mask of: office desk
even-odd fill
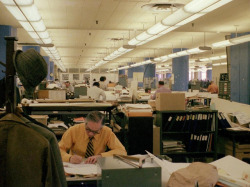
[[[116,106],[110,103],[96,103],[90,102],[92,103],[31,103],[27,105],[23,105],[22,107],[25,113],[29,115],[45,115],[43,114],[50,115],[59,115],[66,114],[64,115],[75,114],[84,114],[94,110],[101,111],[105,111],[109,113],[109,120],[111,120],[111,110],[116,107]]]
[[[230,128],[228,129],[224,129],[220,131],[219,132],[219,136],[221,136],[228,137],[232,142],[232,144],[228,144],[228,145],[232,145],[232,156],[237,157],[236,152],[237,152],[236,149],[238,150],[243,149],[240,147],[244,147],[242,148],[250,150],[250,131],[245,131],[243,130],[239,131],[231,130]],[[245,157],[249,157],[249,151],[246,152],[248,153],[243,154],[242,158],[238,158],[241,159]]]
[[[77,176],[71,177],[66,177],[66,182],[67,180],[68,187],[100,187],[101,185],[101,177],[86,178],[79,176],[75,175]]]

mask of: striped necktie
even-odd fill
[[[94,151],[93,142],[92,141],[93,137],[92,137],[90,138],[89,139],[89,140],[86,151],[85,155],[85,159],[86,158],[90,157],[94,155]]]

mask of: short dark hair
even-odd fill
[[[67,81],[64,83],[68,83],[71,84],[69,83],[71,82]]]
[[[160,85],[164,85],[164,81],[159,81],[158,85],[159,84]]]
[[[97,123],[101,121],[102,125],[104,125],[104,116],[105,118],[104,114],[100,113],[102,112],[96,111],[92,111],[90,112],[89,112],[85,119],[85,121],[86,125],[89,121],[95,122]]]
[[[100,79],[100,81],[105,81],[106,79],[106,77],[105,76],[101,76]]]
[[[95,82],[94,81],[93,86],[95,86],[99,87],[100,86],[99,82]]]
[[[145,91],[147,94],[150,89],[151,91],[151,88],[145,88]]]

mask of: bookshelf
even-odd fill
[[[196,110],[174,111],[156,111],[156,123],[160,128],[160,149],[161,155],[166,155],[170,157],[175,161],[186,161],[194,159],[190,161],[199,161],[206,157],[212,157],[214,160],[217,159],[217,150],[216,152],[217,145],[218,123],[218,114],[217,110],[212,110],[209,109],[205,110]]]

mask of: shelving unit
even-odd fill
[[[173,161],[185,161],[190,158],[197,160],[201,159],[205,157],[211,157],[215,160],[217,157],[217,150],[216,152],[217,145],[218,123],[218,118],[217,120],[218,112],[215,110],[194,110],[190,111],[186,110],[184,111],[156,111],[156,123],[160,128],[160,149],[161,155],[167,155],[173,159]]]

